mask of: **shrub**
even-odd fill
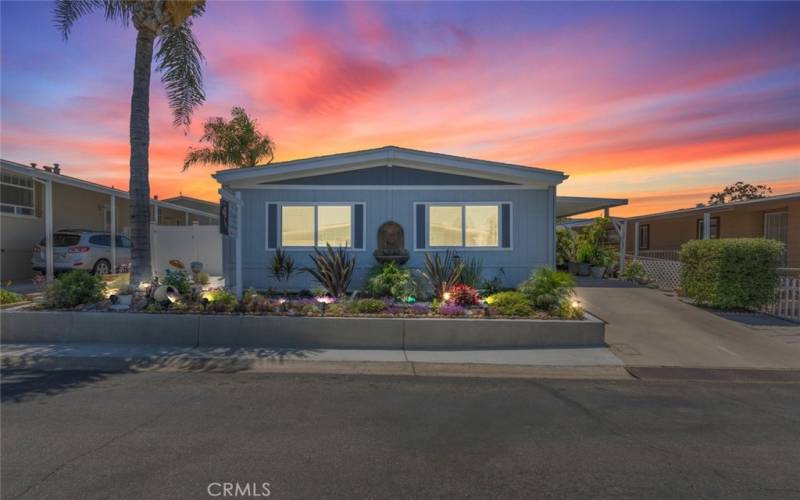
[[[604,266],[604,257],[603,252],[607,237],[607,229],[609,222],[609,218],[598,217],[592,224],[584,228],[576,238],[577,245],[576,256],[578,262],[589,263],[596,266]]]
[[[386,303],[382,300],[369,298],[365,298],[354,301],[349,304],[349,308],[351,312],[359,314],[373,314],[382,312],[387,308]]]
[[[505,278],[505,271],[501,266],[498,270],[494,277],[490,280],[485,281],[483,284],[484,294],[488,296],[489,295],[494,294],[503,290],[503,282]]]
[[[425,253],[425,259],[424,270],[422,273],[423,278],[427,281],[436,299],[441,300],[445,292],[454,286],[459,280],[463,267],[463,262],[455,258],[455,254],[451,250],[447,250],[443,258],[437,253],[433,254]]]
[[[640,283],[644,281],[647,276],[646,271],[644,267],[640,262],[636,261],[632,261],[626,265],[623,271],[620,275],[621,279],[628,281],[632,281]]]
[[[399,267],[395,262],[389,262],[383,265],[375,267],[367,281],[366,291],[371,295],[375,297],[391,297],[396,299],[400,299],[413,293],[413,283],[410,271]]]
[[[326,306],[325,312],[326,316],[346,316],[346,309],[344,305],[339,303],[333,303]]]
[[[93,275],[85,271],[76,270],[63,274],[47,287],[45,294],[45,302],[46,306],[56,308],[69,308],[84,304],[95,303],[101,301],[104,297],[104,293],[106,286],[101,276]]]
[[[519,291],[526,296],[529,302],[538,308],[554,313],[565,303],[569,302],[574,292],[575,281],[570,274],[562,271],[557,271],[549,267],[542,267],[533,272],[529,278],[519,286]]]
[[[495,310],[497,314],[507,316],[531,316],[534,312],[526,296],[520,292],[516,291],[506,291],[494,294],[487,298],[487,303]]]
[[[27,299],[23,295],[3,289],[0,289],[0,304],[2,305],[15,303],[24,301]]]
[[[442,303],[438,309],[439,314],[446,316],[463,316],[466,312],[465,308],[461,306],[456,304],[446,303]]]
[[[174,271],[167,269],[166,274],[162,281],[162,285],[169,285],[173,287],[182,295],[189,293],[191,290],[191,286],[187,272],[183,269],[179,269]]]
[[[774,300],[779,277],[777,271],[784,247],[782,243],[772,240],[757,238],[695,240],[685,243],[680,249],[680,259],[682,263],[681,282],[684,294],[702,304],[724,309],[739,308],[758,308],[768,305]]]
[[[296,271],[295,260],[282,249],[276,249],[273,258],[270,269],[271,276],[279,282],[287,282]]]
[[[579,305],[573,305],[572,301],[567,300],[562,302],[558,307],[551,311],[552,314],[560,318],[567,319],[581,319],[584,317],[583,310]]]
[[[352,274],[355,267],[355,257],[349,256],[343,247],[333,248],[328,243],[324,252],[315,247],[315,254],[309,255],[314,264],[314,268],[304,267],[303,271],[307,272],[313,276],[328,292],[332,297],[339,297],[345,295],[352,279]]]
[[[239,302],[236,296],[231,292],[224,289],[215,289],[204,293],[203,297],[209,300],[209,308],[216,312],[231,312],[236,308]]]
[[[209,283],[210,279],[208,273],[204,272],[205,271],[200,271],[198,274],[197,272],[196,281],[198,284],[205,285]]]
[[[482,275],[483,267],[482,259],[473,257],[466,260],[461,271],[459,279],[459,283],[474,288],[479,288]]]
[[[450,296],[449,302],[450,302],[463,307],[473,306],[479,303],[479,295],[477,289],[465,284],[458,284],[449,290]]]
[[[556,260],[558,266],[564,266],[567,262],[576,261],[576,243],[574,231],[560,225],[556,230]]]

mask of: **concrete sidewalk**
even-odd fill
[[[607,280],[593,280],[581,278],[577,290],[578,296],[587,310],[606,322],[606,342],[626,366],[715,368],[778,369],[800,369],[800,325],[761,314],[719,314],[682,302],[673,293]]]
[[[114,344],[3,344],[0,359],[3,369],[15,368],[57,370],[160,371],[301,373],[378,374],[389,375],[560,378],[631,379],[618,358],[606,348],[521,349],[473,350],[365,350],[230,348],[192,348]]]

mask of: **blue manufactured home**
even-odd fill
[[[555,225],[556,217],[622,204],[626,200],[608,200],[589,198],[558,198],[564,208],[557,210],[556,187],[568,177],[561,172],[388,146],[382,148],[276,163],[260,167],[218,171],[213,177],[220,183],[223,242],[223,265],[226,283],[236,290],[251,287],[258,289],[283,288],[270,276],[269,269],[276,249],[283,249],[294,257],[298,267],[312,265],[309,256],[315,246],[346,246],[357,257],[357,265],[351,288],[359,289],[376,260],[379,227],[393,221],[402,228],[403,246],[408,252],[407,267],[421,268],[425,253],[454,249],[462,259],[477,257],[482,260],[484,279],[502,275],[506,285],[515,285],[526,278],[533,268],[555,264]],[[291,280],[288,287],[295,290],[317,286],[308,274],[300,273]]]

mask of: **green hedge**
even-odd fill
[[[685,295],[705,305],[722,309],[745,308],[759,308],[769,304],[774,300],[778,283],[778,275],[777,271],[784,245],[780,242],[758,238],[741,238],[737,239],[695,240],[685,243],[680,250],[682,288]]]

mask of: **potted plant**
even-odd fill
[[[609,251],[600,245],[592,251],[590,272],[592,277],[599,279],[604,277],[606,270],[607,255]]]
[[[557,267],[562,268],[566,267],[573,275],[578,273],[578,264],[576,258],[576,239],[573,231],[563,226],[559,226],[556,231],[556,255]]]
[[[590,272],[592,256],[594,252],[593,246],[591,242],[585,239],[581,239],[577,244],[576,257],[578,268],[578,274],[582,276],[589,276]]]

